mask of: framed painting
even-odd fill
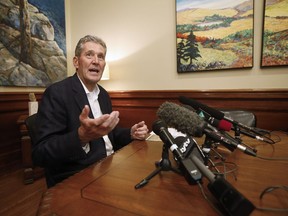
[[[37,87],[46,87],[52,83],[64,79],[67,75],[66,41],[65,26],[65,13],[64,0],[19,0],[17,1],[3,0],[0,5],[1,14],[0,37],[0,86],[14,86]]]
[[[181,73],[199,71],[205,71],[240,68],[240,69],[253,67],[253,46],[254,28],[253,24],[254,16],[254,0],[206,0],[202,1],[196,0],[176,0],[176,16],[177,72]]]
[[[261,67],[280,66],[288,66],[288,0],[277,0],[279,1],[271,0],[265,0],[265,3],[263,17],[263,30],[261,60]]]

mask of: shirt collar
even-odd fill
[[[86,94],[87,94],[88,97],[96,97],[94,98],[98,99],[98,96],[100,92],[100,90],[98,86],[98,84],[96,84],[96,85],[92,92],[89,91],[82,81],[78,75],[77,73],[77,76],[81,83],[84,89]]]

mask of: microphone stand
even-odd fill
[[[210,163],[212,168],[214,169],[218,176],[219,175],[225,177],[225,172],[222,172],[218,169],[216,164],[222,164],[222,166],[226,166],[225,165],[226,158],[221,155],[216,149],[217,148],[217,144],[219,144],[209,137],[206,136],[205,139],[204,143],[202,146],[202,152],[204,152],[205,158],[204,163],[206,166],[210,166],[207,164]],[[211,158],[210,152],[211,152],[212,150],[215,155],[215,158],[220,159],[221,161],[215,163]],[[228,148],[231,152],[235,150],[234,149],[229,147],[230,146],[226,146],[224,147]],[[237,179],[236,175],[235,174],[233,170],[232,174],[235,179]]]
[[[211,160],[210,153],[212,150],[216,155],[217,157],[221,159],[221,161],[225,161],[225,159],[221,154],[217,152],[213,146],[213,144],[216,142],[210,138],[206,136],[205,139],[204,144],[202,146],[202,152],[204,153],[205,157],[204,164],[207,166],[209,162],[212,166],[216,171],[216,172],[220,173],[220,170],[217,168],[215,163]]]
[[[149,181],[151,179],[155,176],[162,171],[173,171],[176,173],[181,174],[180,170],[179,170],[176,168],[172,167],[171,162],[169,158],[169,147],[168,149],[165,143],[163,144],[162,153],[162,157],[160,161],[156,161],[155,163],[156,169],[153,171],[146,177],[137,184],[135,185],[135,189],[138,189],[146,185]]]
[[[245,132],[243,133],[243,130],[241,131],[240,127],[236,126],[237,125],[233,125],[234,129],[233,128],[234,132],[234,136],[237,142],[240,143],[248,148],[249,148],[254,152],[256,153],[258,151],[254,148],[253,148],[250,146],[244,143],[242,143],[242,139],[240,137],[241,133],[245,134],[246,136],[247,134]]]

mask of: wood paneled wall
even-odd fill
[[[281,130],[288,131],[288,89],[283,90],[230,90],[208,91],[155,91],[151,90],[147,91],[113,91],[109,92],[111,97],[114,109],[120,111],[120,126],[130,127],[135,123],[144,119],[150,130],[153,122],[157,119],[156,112],[160,105],[166,101],[174,102],[180,104],[178,100],[179,96],[183,96],[194,99],[200,102],[216,109],[227,109],[248,110],[252,112],[256,115],[257,123],[258,128],[273,130]],[[17,123],[19,116],[23,114],[28,114],[28,93],[0,93],[0,131],[1,135],[0,140],[0,175],[12,169],[21,167],[21,143],[20,145],[21,135]],[[38,100],[41,100],[42,93],[38,93],[36,96]]]
[[[271,130],[283,130],[288,131],[288,90],[275,90],[271,91],[259,90],[255,91],[249,90],[225,90],[221,91],[143,91],[109,92],[112,99],[114,109],[120,111],[120,125],[125,126],[129,126],[133,123],[144,119],[150,128],[152,124],[157,118],[156,113],[158,108],[163,102],[168,101],[180,104],[178,100],[179,96],[184,96],[198,101],[203,104],[219,110],[225,110],[229,109],[236,110],[245,110],[253,112],[256,116],[257,126],[259,128]]]
[[[27,114],[28,116],[28,109],[29,93],[19,93],[0,93],[0,154],[0,175],[5,173],[5,172],[19,168],[22,166],[21,140],[21,136],[19,128],[17,124],[17,121],[20,115]],[[39,100],[43,94],[36,94],[36,98]]]

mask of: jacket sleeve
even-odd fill
[[[36,124],[38,130],[36,142],[32,149],[32,158],[35,165],[42,166],[52,166],[58,163],[59,161],[66,162],[84,159],[86,155],[81,146],[78,134],[80,108],[76,108],[75,106],[71,105],[73,98],[64,98],[64,94],[60,94],[66,90],[57,85],[53,85],[48,87],[44,93],[41,101],[39,107]]]

